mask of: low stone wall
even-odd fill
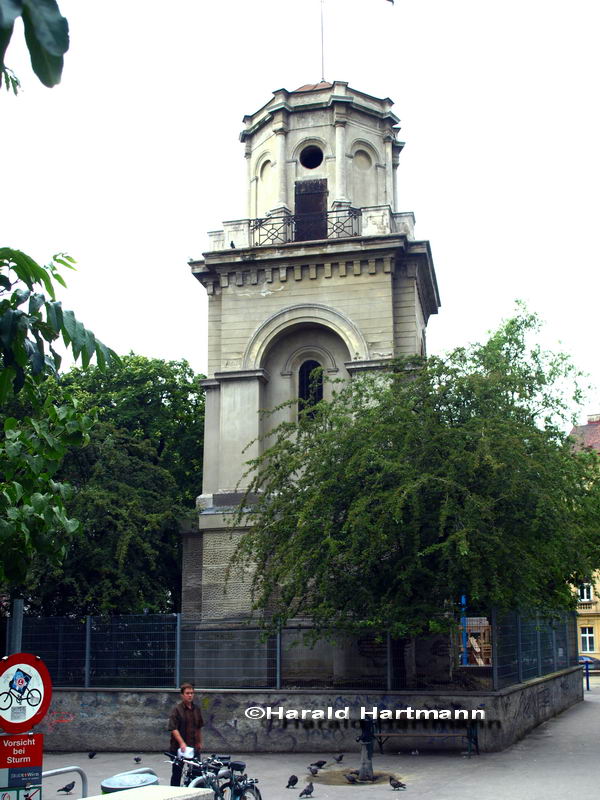
[[[205,722],[204,747],[206,752],[231,753],[267,752],[316,752],[357,751],[361,709],[404,710],[399,721],[381,720],[383,729],[402,731],[418,730],[451,731],[464,727],[465,722],[451,722],[444,719],[419,721],[409,718],[410,710],[484,710],[486,719],[478,723],[480,750],[485,751],[503,750],[538,725],[584,698],[580,668],[572,668],[495,692],[468,692],[401,691],[386,693],[283,690],[279,692],[250,690],[207,690],[197,692]],[[45,734],[45,749],[49,751],[159,751],[168,748],[166,725],[170,710],[179,697],[178,692],[165,690],[59,689],[54,691],[50,711],[37,730]],[[300,709],[337,713],[339,719],[248,719],[244,712],[251,707],[284,708],[287,712]],[[464,748],[464,741],[448,739],[403,738],[389,740],[385,748],[395,751],[417,747],[421,749]]]

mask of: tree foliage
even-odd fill
[[[75,451],[65,460],[64,471],[75,490],[68,504],[69,512],[81,522],[63,562],[49,569],[42,560],[36,566],[27,599],[29,610],[47,615],[117,614],[172,611],[178,607],[179,591],[179,517],[181,513],[175,482],[169,472],[157,463],[156,451],[149,440],[140,438],[106,423],[98,423],[92,432],[90,445],[84,451]]]
[[[30,55],[32,67],[36,75],[45,86],[52,87],[61,81],[63,58],[69,47],[69,33],[67,20],[62,16],[56,0],[0,0],[0,79],[4,77],[7,89],[11,87],[16,94],[18,87],[18,79],[15,85],[15,77],[5,64],[5,54],[12,37],[15,22],[18,18],[22,19],[26,44]]]
[[[109,371],[73,369],[63,377],[55,391],[74,397],[79,407],[100,420],[91,433],[91,443],[85,450],[73,449],[64,461],[60,475],[74,487],[74,495],[68,504],[69,512],[81,522],[63,564],[49,570],[39,562],[28,596],[28,607],[45,615],[162,612],[178,610],[180,593],[181,518],[193,512],[194,501],[201,487],[204,398],[200,380],[185,361],[167,362],[131,354]]]
[[[571,584],[578,585],[600,565],[600,483],[596,453],[575,453],[563,430],[570,401],[569,386],[577,396],[575,369],[564,355],[543,352],[532,340],[540,329],[537,318],[523,311],[500,327],[484,344],[457,349],[444,358],[406,359],[387,372],[359,377],[336,391],[333,399],[299,415],[297,423],[283,423],[274,430],[265,453],[249,465],[253,478],[248,492],[260,495],[250,514],[240,508],[237,518],[251,525],[237,556],[254,570],[253,590],[256,607],[268,611],[269,624],[277,625],[297,616],[310,615],[318,631],[367,629],[387,630],[399,638],[449,626],[463,594],[473,609],[536,607],[547,611],[574,606]]]
[[[102,367],[118,358],[55,299],[55,282],[65,286],[59,266],[72,268],[72,259],[57,255],[47,267],[41,266],[23,252],[0,247],[0,402],[3,435],[0,444],[0,585],[14,587],[25,583],[36,557],[43,557],[48,564],[58,564],[78,523],[67,515],[65,503],[71,492],[68,484],[55,478],[68,449],[87,445],[94,416],[82,412],[70,398],[50,398],[44,383],[48,377],[56,375],[62,359],[54,347],[60,336],[76,358],[80,356],[86,364],[94,354]]]
[[[5,417],[3,421],[4,436],[0,442],[0,468],[2,475],[0,486],[0,586],[17,586],[25,583],[35,558],[40,556],[47,565],[58,564],[65,554],[68,542],[78,527],[78,521],[67,516],[66,503],[72,495],[70,484],[54,479],[68,448],[87,445],[92,418],[87,415],[81,415],[75,405],[68,402],[58,405],[47,399],[37,405],[34,416]]]
[[[49,374],[57,375],[62,359],[55,348],[55,343],[61,337],[76,359],[80,358],[85,369],[95,355],[99,367],[104,367],[107,361],[117,358],[115,353],[107,347],[77,319],[72,311],[63,309],[61,302],[56,300],[54,282],[67,286],[59,271],[60,267],[73,269],[74,259],[62,254],[58,255],[45,267],[38,264],[28,255],[18,250],[0,247],[0,353],[2,360],[0,367],[0,404],[13,392],[18,394],[28,381],[28,389],[44,380]]]
[[[109,370],[93,368],[87,370],[73,369],[62,378],[62,386],[76,398],[81,407],[94,412],[99,419],[129,433],[135,438],[148,440],[155,452],[154,460],[171,474],[177,488],[179,501],[183,506],[194,507],[195,499],[201,490],[204,422],[204,391],[200,382],[204,376],[196,375],[186,361],[167,361],[130,354]]]

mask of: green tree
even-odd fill
[[[58,267],[72,267],[72,259],[58,256],[46,267],[42,267],[23,252],[0,247],[0,406],[2,410],[3,435],[0,446],[0,585],[14,587],[25,583],[36,557],[41,556],[50,564],[59,562],[78,523],[67,516],[65,504],[71,492],[68,483],[54,479],[67,450],[87,444],[93,417],[82,412],[75,402],[67,398],[55,403],[48,395],[44,385],[47,378],[56,374],[62,358],[54,348],[60,336],[74,356],[87,365],[94,354],[102,367],[117,357],[79,322],[71,311],[64,310],[55,297],[55,282],[65,285]]]
[[[72,370],[63,377],[62,384],[78,401],[80,407],[96,414],[99,419],[127,432],[139,439],[148,439],[155,452],[155,461],[172,475],[178,490],[179,501],[183,506],[194,507],[196,497],[201,492],[204,424],[204,391],[200,382],[204,376],[196,375],[185,360],[167,361],[130,354],[109,370],[94,368]]]
[[[49,569],[44,562],[38,561],[27,602],[30,609],[44,615],[114,614],[173,611],[178,608],[180,592],[180,536],[179,519],[182,512],[175,482],[169,472],[158,464],[156,451],[149,440],[140,438],[106,423],[98,423],[91,435],[91,444],[83,451],[75,451],[66,459],[64,470],[76,490],[68,504],[69,512],[81,522],[63,562]]]
[[[276,625],[296,616],[311,616],[317,631],[371,629],[406,638],[450,626],[457,615],[460,596],[466,594],[473,609],[533,607],[548,611],[574,606],[574,596],[568,584],[578,585],[600,565],[600,480],[596,453],[575,453],[563,431],[572,388],[577,396],[575,369],[564,355],[544,353],[533,341],[540,325],[535,316],[522,312],[502,325],[484,344],[457,349],[444,358],[406,359],[387,372],[359,378],[340,388],[331,403],[325,402],[274,430],[268,450],[249,466],[255,475],[248,490],[260,497],[250,514],[240,509],[237,519],[251,525],[238,550],[238,557],[254,570],[253,590],[256,607],[268,612],[268,624]]]
[[[195,498],[201,487],[204,398],[200,380],[185,361],[167,362],[130,354],[108,371],[74,369],[64,376],[55,390],[75,398],[79,407],[100,420],[91,434],[91,445],[84,450],[75,449],[67,455],[60,474],[76,491],[67,508],[81,523],[63,564],[49,569],[40,561],[27,603],[41,614],[78,614],[168,612],[179,609],[180,589],[180,519],[193,512]]]

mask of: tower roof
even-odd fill
[[[298,88],[290,93],[295,93],[313,91],[318,91],[322,89],[330,88],[334,85],[328,82],[322,81],[315,84],[306,84]]]

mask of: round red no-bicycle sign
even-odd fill
[[[10,733],[22,733],[30,730],[43,719],[48,710],[52,694],[52,684],[48,670],[39,657],[28,653],[17,653],[0,660],[0,728]]]

